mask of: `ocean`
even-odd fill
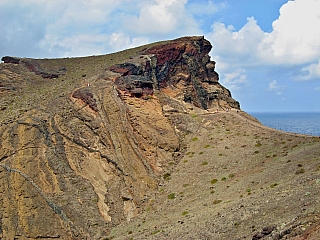
[[[253,116],[259,120],[263,124],[269,127],[288,132],[292,132],[296,133],[305,134],[316,136],[320,136],[320,112],[287,112],[283,113],[277,112],[278,113],[264,112],[252,112],[248,114]]]

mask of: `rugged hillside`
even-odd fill
[[[229,90],[220,85],[218,75],[214,70],[215,64],[208,55],[212,45],[202,37],[184,37],[176,40],[156,43],[108,55],[79,58],[51,59],[33,59],[5,57],[0,65],[0,212],[0,239],[110,239],[147,239],[151,238],[174,239],[230,239],[258,237],[305,235],[315,236],[319,231],[319,201],[316,197],[319,193],[319,138],[288,134],[268,129],[240,110],[239,103],[232,98]],[[212,218],[218,219],[222,216],[226,220],[213,223]],[[280,202],[277,190],[285,195]],[[209,183],[216,178],[220,184]]]
[[[309,239],[316,240],[320,239],[320,138],[281,132],[267,128],[252,119],[242,112],[230,111],[213,114],[195,114],[188,116],[182,114],[174,116],[178,127],[187,126],[190,132],[184,139],[186,146],[185,154],[178,164],[172,166],[172,170],[165,173],[157,191],[149,201],[145,212],[128,223],[124,223],[112,229],[108,239],[212,239],[216,240],[225,239],[271,239],[275,240],[284,239],[293,239],[298,240]]]

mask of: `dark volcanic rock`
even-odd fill
[[[18,58],[16,58],[8,56],[3,56],[1,60],[5,63],[19,64],[20,59]]]
[[[50,79],[57,78],[61,75],[65,74],[65,69],[62,69],[58,71],[47,71],[43,69],[42,68],[37,62],[30,60],[22,60],[23,64],[29,69],[29,71],[33,72],[38,75],[45,79]]]
[[[61,75],[64,75],[66,71],[66,69],[64,68],[60,69],[57,71],[50,71],[43,69],[43,67],[39,66],[41,65],[32,59],[20,58],[5,56],[0,59],[5,63],[18,64],[22,64],[26,67],[27,67],[29,71],[33,72],[38,75],[45,79],[50,79],[57,78]]]
[[[240,109],[239,103],[232,98],[230,91],[219,84],[219,76],[215,69],[215,62],[210,60],[209,53],[212,47],[209,41],[201,37],[186,37],[163,43],[145,50],[139,55],[132,58],[124,63],[115,65],[109,68],[109,70],[119,74],[115,81],[118,89],[127,92],[137,97],[153,94],[153,90],[173,89],[179,92],[176,96],[182,98],[185,102],[189,102],[203,109],[213,108],[233,108]]]
[[[89,90],[88,88],[82,88],[77,90],[71,95],[75,98],[80,99],[85,103],[88,104],[88,105],[92,110],[97,111],[98,111],[97,105],[93,95]]]
[[[115,82],[119,89],[125,91],[129,91],[133,96],[140,97],[144,95],[152,95],[153,93],[153,82],[151,78],[151,75],[149,71],[148,66],[136,66],[135,64],[131,63],[122,63],[124,64],[119,64],[110,68],[111,71],[121,74],[121,77],[117,78]]]
[[[261,232],[258,232],[253,235],[252,240],[257,240],[265,237],[266,236],[271,234],[275,228],[274,226],[266,226],[268,227],[264,227]]]

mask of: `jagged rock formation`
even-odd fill
[[[203,109],[232,107],[239,109],[239,103],[231,98],[230,92],[218,83],[218,75],[214,70],[215,64],[208,55],[212,45],[202,37],[190,37],[139,48],[131,55],[112,61],[117,55],[72,59],[39,60],[4,57],[0,70],[0,109],[1,113],[0,144],[0,239],[35,239],[39,238],[76,239],[98,239],[107,235],[112,226],[131,219],[141,213],[151,194],[157,187],[162,175],[171,163],[177,162],[183,150],[179,136],[181,130],[176,129],[169,120],[168,115],[173,112],[184,113],[190,112],[192,108],[186,103],[191,103]]]
[[[200,37],[192,37],[179,39],[165,45],[155,46],[147,49],[137,56],[131,58],[124,63],[113,66],[108,69],[119,74],[119,76],[115,79],[115,83],[120,90],[128,92],[134,96],[152,95],[155,89],[165,89],[174,94],[173,97],[193,104],[198,107],[205,109],[212,108],[221,108],[230,107],[240,109],[239,103],[231,98],[231,92],[218,83],[219,77],[215,70],[215,62],[210,60],[209,53],[212,47],[210,42]]]

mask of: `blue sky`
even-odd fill
[[[220,76],[220,83],[230,89],[234,98],[240,102],[242,109],[249,112],[260,111],[320,111],[320,0],[188,0],[68,0],[0,0],[0,56],[6,55],[24,57],[43,58],[71,57],[104,54],[156,41],[172,39],[188,35],[204,35],[212,44],[211,58],[216,61],[216,70]]]

